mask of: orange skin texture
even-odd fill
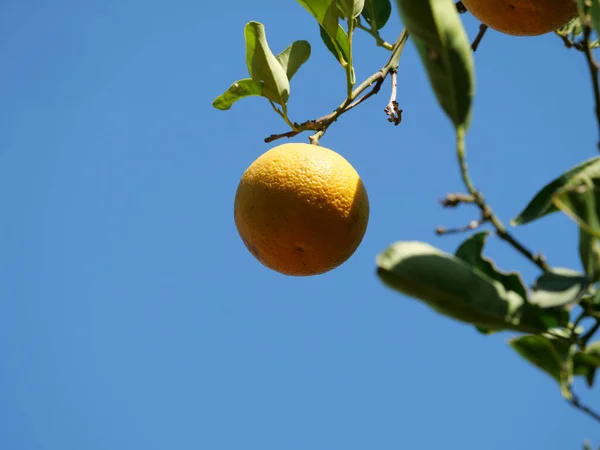
[[[554,31],[568,22],[577,15],[577,3],[573,0],[462,0],[463,4],[471,14],[483,23],[495,30],[509,35],[520,36],[535,36]]]
[[[235,196],[234,216],[237,229],[247,249],[265,266],[282,274],[294,276],[307,276],[321,274],[340,266],[355,252],[362,240],[367,228],[369,216],[369,202],[366,190],[357,172],[347,160],[337,153],[324,147],[301,143],[286,143],[269,150],[254,161],[243,174]]]

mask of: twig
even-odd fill
[[[384,111],[389,117],[388,121],[392,123],[396,126],[400,124],[402,120],[402,111],[399,107],[397,100],[396,102],[397,90],[397,82],[396,78],[397,70],[393,68],[390,72],[391,76],[391,82],[392,86],[391,91],[390,100]]]
[[[600,135],[600,87],[598,77],[599,66],[598,65],[594,58],[590,44],[591,28],[588,26],[584,26],[584,37],[583,39],[584,51],[592,79],[595,102],[595,109],[596,117]],[[597,147],[600,149],[600,140]]]
[[[464,128],[457,131],[457,154],[462,180],[470,195],[472,195],[474,202],[481,211],[482,218],[490,222],[494,227],[499,238],[510,244],[511,246],[545,272],[549,271],[550,268],[542,254],[535,254],[528,249],[507,231],[505,226],[487,203],[480,191],[475,188],[470,178],[466,157],[464,141],[465,133]]]
[[[439,201],[443,207],[455,207],[463,203],[474,203],[475,199],[473,195],[469,194],[455,193],[453,194],[447,194],[445,198]]]
[[[580,343],[584,350],[588,342],[593,336],[600,328],[600,320],[596,318],[595,317],[596,322],[595,323],[586,333],[581,336]]]
[[[373,26],[371,23],[371,28],[368,28],[363,25],[359,18],[357,18],[357,22],[356,27],[366,32],[372,36],[376,40],[376,44],[381,47],[391,51],[393,49],[393,45],[389,43],[382,38],[379,33]]]
[[[452,234],[456,234],[474,230],[482,226],[485,221],[483,220],[473,220],[468,224],[464,226],[455,228],[447,228],[439,226],[436,228],[435,232],[438,236]]]
[[[482,23],[479,27],[479,31],[476,37],[471,46],[473,52],[475,52],[477,49],[487,30],[488,30],[488,26]]]
[[[595,420],[600,422],[600,414],[596,412],[590,408],[582,404],[578,396],[571,392],[571,399],[567,401],[574,407],[579,410],[583,412]]]
[[[462,1],[458,1],[457,3],[456,1],[456,7],[459,13],[462,14],[467,12],[467,10]]]
[[[304,131],[317,131],[314,135],[309,138],[311,142],[316,144],[326,131],[329,126],[334,122],[343,114],[378,92],[383,81],[392,70],[397,68],[401,54],[408,37],[408,32],[403,30],[393,47],[392,53],[387,63],[378,71],[367,78],[358,86],[351,93],[332,113],[314,120],[309,120],[301,124],[293,124],[296,129],[292,131],[279,134],[273,134],[263,140],[268,143],[283,137],[292,137]],[[373,84],[375,84],[372,91],[357,100],[357,98]]]

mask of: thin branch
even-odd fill
[[[383,81],[392,70],[397,68],[402,51],[408,38],[408,32],[403,30],[393,47],[391,55],[387,63],[378,71],[367,78],[358,86],[351,93],[332,113],[314,120],[309,120],[300,124],[294,123],[295,130],[279,134],[273,134],[264,139],[267,143],[283,137],[292,137],[304,131],[317,131],[314,135],[309,138],[311,142],[316,144],[326,131],[331,124],[336,121],[339,117],[365,100],[378,92]],[[373,85],[375,84],[372,91],[359,98],[361,94]]]
[[[584,26],[584,37],[583,39],[584,51],[590,72],[590,75],[592,79],[595,102],[595,109],[596,117],[600,135],[600,87],[598,77],[599,67],[597,62],[595,61],[590,43],[591,29],[589,26]],[[600,149],[600,140],[597,147]]]
[[[589,341],[600,328],[600,320],[596,318],[595,317],[596,322],[595,323],[586,333],[582,335],[580,341],[583,348],[584,350]]]
[[[390,99],[388,105],[384,108],[384,112],[389,116],[388,121],[392,123],[396,126],[400,124],[402,120],[402,111],[399,107],[397,100],[396,102],[397,90],[397,82],[396,78],[397,74],[397,69],[390,70],[392,87],[391,90]]]
[[[435,231],[437,235],[442,236],[440,235],[456,234],[474,230],[480,227],[484,224],[485,220],[472,220],[470,223],[464,226],[455,228],[447,228],[438,226]]]
[[[477,49],[487,30],[488,30],[488,26],[482,23],[479,27],[479,31],[476,37],[471,46],[473,52],[475,52]]]
[[[439,201],[443,207],[455,207],[460,204],[467,203],[475,203],[475,199],[473,195],[469,194],[456,193],[452,194],[447,194],[445,198]]]
[[[456,1],[456,5],[457,11],[461,14],[468,12],[462,1],[458,1],[457,3]]]
[[[600,414],[596,412],[589,407],[582,404],[578,396],[571,392],[572,395],[570,400],[568,401],[572,406],[588,415],[591,418],[599,422],[600,422]]]
[[[505,226],[484,199],[482,193],[475,188],[468,172],[468,167],[466,159],[465,146],[464,141],[465,133],[462,129],[457,132],[457,154],[462,180],[470,195],[472,195],[474,202],[480,210],[483,219],[490,222],[494,227],[499,238],[503,240],[509,244],[525,257],[539,267],[542,271],[547,272],[550,268],[542,254],[535,254],[528,249],[513,236],[507,230]]]
[[[359,18],[357,18],[357,22],[356,27],[364,31],[372,36],[376,40],[376,44],[381,47],[391,51],[393,49],[393,45],[389,43],[382,38],[377,30],[373,28],[373,26],[371,23],[371,29],[364,26]]]

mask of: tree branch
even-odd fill
[[[457,154],[462,180],[468,192],[472,197],[474,202],[480,210],[482,215],[482,219],[491,223],[495,229],[498,237],[509,244],[525,257],[546,273],[550,268],[542,254],[535,254],[528,249],[513,236],[507,230],[505,226],[484,199],[482,193],[475,188],[468,172],[464,140],[465,134],[464,130],[457,131]]]
[[[358,86],[347,97],[332,113],[314,120],[309,120],[301,124],[293,123],[295,130],[279,134],[272,134],[263,140],[268,143],[284,137],[290,138],[297,135],[304,131],[317,131],[314,135],[310,137],[311,143],[317,144],[319,140],[325,133],[330,125],[334,122],[342,115],[379,91],[382,83],[391,71],[397,69],[402,52],[408,37],[408,32],[404,29],[393,46],[392,52],[390,57],[386,64],[378,71],[367,78]],[[375,84],[372,91],[359,98],[357,98],[373,84]]]
[[[567,401],[575,408],[581,411],[586,414],[591,418],[599,422],[600,422],[600,414],[596,412],[589,407],[582,404],[578,396],[571,392],[571,399]]]
[[[471,46],[473,52],[475,52],[477,49],[487,30],[488,30],[488,26],[482,23],[479,27],[479,31],[476,37]]]

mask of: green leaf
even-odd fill
[[[300,5],[301,5],[309,12],[313,15],[321,26],[330,37],[334,40],[338,32],[339,14],[335,0],[297,0]]]
[[[553,197],[557,191],[569,183],[574,178],[589,167],[600,164],[600,157],[595,157],[585,161],[571,169],[552,181],[541,189],[534,197],[520,214],[516,218],[511,221],[511,225],[515,226],[525,224],[531,222],[559,210],[552,202]]]
[[[309,59],[311,52],[311,46],[306,40],[299,40],[294,42],[283,51],[276,57],[278,61],[285,70],[288,81],[290,81],[301,65],[305,63]]]
[[[228,110],[234,103],[242,98],[249,96],[262,96],[262,86],[249,78],[245,78],[234,83],[227,90],[213,101],[213,106],[218,109],[223,110]]]
[[[573,178],[563,187],[556,191],[552,200],[555,206],[566,214],[587,232],[596,237],[600,237],[600,164],[596,164],[588,167]]]
[[[519,274],[515,272],[505,273],[496,268],[492,261],[483,257],[482,254],[486,239],[489,234],[488,230],[475,233],[464,241],[456,251],[455,256],[459,258],[478,269],[491,278],[501,283],[506,290],[512,291],[520,295],[523,299],[527,299],[527,290]]]
[[[362,15],[367,23],[374,29],[378,31],[384,27],[388,21],[391,15],[392,8],[390,0],[366,0]]]
[[[475,87],[474,66],[470,44],[453,0],[396,0],[400,11],[401,18],[418,50],[439,103],[454,124],[457,129],[467,130],[470,122],[472,103]]]
[[[409,241],[396,243],[377,256],[378,276],[387,286],[399,292],[422,301],[438,312],[463,322],[473,324],[484,329],[496,330],[509,329],[535,333],[543,332],[551,327],[564,326],[568,320],[563,311],[549,309],[545,310],[529,303],[516,292],[505,289],[501,283],[461,259],[446,253],[425,243]]]
[[[320,35],[322,39],[326,46],[329,50],[336,58],[341,64],[345,64],[348,60],[349,51],[348,40],[347,34],[341,25],[338,25],[338,30],[335,36],[335,43],[327,33],[321,25],[320,28]]]
[[[600,277],[600,243],[597,237],[593,236],[582,228],[579,226],[579,253],[581,262],[587,276],[590,280],[597,281]]]
[[[588,345],[585,350],[576,352],[574,356],[574,374],[585,377],[589,387],[593,387],[596,372],[600,365],[600,341],[596,341]]]
[[[587,277],[578,272],[564,268],[553,268],[551,272],[547,272],[538,277],[532,288],[530,298],[530,302],[544,308],[560,307],[576,301],[581,300],[582,295],[586,290],[588,285],[588,281]]]
[[[351,18],[353,19],[359,16],[363,10],[365,4],[365,0],[337,0],[337,5],[340,11],[341,11],[345,18]]]
[[[567,23],[556,30],[556,33],[561,36],[568,37],[573,40],[583,34],[583,28],[581,22],[581,18],[578,16],[576,16]]]
[[[289,97],[290,86],[286,71],[271,51],[268,45],[264,28],[262,24],[258,22],[249,22],[246,26],[244,31],[246,42],[246,61],[249,73],[252,79],[257,83],[262,85],[262,95],[276,103],[282,105],[286,104]]]
[[[562,393],[565,398],[570,398],[571,394],[570,389],[573,373],[573,347],[563,340],[556,339],[546,335],[528,335],[510,339],[508,344],[524,358],[537,367],[549,375],[560,384]]]

